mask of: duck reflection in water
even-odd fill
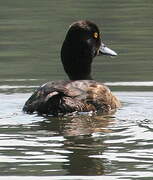
[[[116,109],[120,107],[120,103],[118,99],[112,94],[108,87],[101,83],[96,81],[92,80],[91,73],[91,67],[93,58],[100,54],[112,56],[116,56],[117,53],[105,46],[101,40],[101,35],[97,25],[89,21],[77,21],[71,25],[68,31],[65,39],[62,46],[61,53],[61,59],[64,69],[68,76],[70,80],[68,81],[55,81],[49,82],[39,87],[27,101],[23,107],[23,111],[30,114],[36,112],[40,115],[50,115],[57,116],[75,112],[100,112],[103,114],[110,114],[115,113]]]
[[[109,126],[115,123],[115,119],[111,116],[97,116],[81,115],[79,115],[77,116],[56,117],[48,117],[48,120],[40,122],[40,128],[51,131],[55,131],[59,133],[61,135],[66,137],[69,136],[92,135],[91,134],[100,132],[107,133],[111,132],[111,130],[109,130]]]
[[[101,175],[106,173],[107,171],[105,167],[107,163],[107,159],[93,157],[96,155],[102,155],[107,147],[105,141],[106,136],[103,136],[103,133],[108,133],[113,132],[108,128],[115,123],[115,119],[111,117],[93,116],[80,116],[72,117],[50,117],[48,120],[37,123],[38,126],[32,126],[39,130],[48,131],[47,135],[48,134],[54,134],[54,136],[60,136],[64,137],[64,141],[62,141],[62,146],[55,148],[57,153],[59,148],[59,155],[61,150],[65,151],[64,155],[69,162],[62,163],[62,167],[66,175]],[[97,133],[97,136],[93,137],[93,133]],[[65,152],[68,151],[68,153]],[[60,154],[63,155],[63,153]]]

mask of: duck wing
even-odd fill
[[[83,91],[78,88],[75,88],[70,85],[71,83],[71,81],[53,81],[46,83],[41,86],[37,89],[35,91],[32,95],[26,102],[23,108],[23,111],[30,114],[34,112],[36,112],[40,114],[51,114],[56,115],[59,113],[67,113],[75,111],[75,109],[79,110],[83,104],[79,100],[75,100],[75,97],[80,95],[83,94]],[[79,109],[77,108],[80,107]]]

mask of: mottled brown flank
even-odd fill
[[[89,97],[91,96],[92,98],[96,100],[97,99],[105,104],[109,104],[111,109],[117,108],[121,106],[120,102],[118,100],[111,92],[108,87],[99,84],[97,85],[92,86],[88,89]]]

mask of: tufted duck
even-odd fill
[[[98,28],[95,24],[89,21],[81,21],[73,22],[68,31],[65,39],[62,46],[61,53],[61,58],[64,69],[68,76],[70,80],[66,81],[52,81],[40,86],[26,102],[22,110],[30,114],[36,112],[41,115],[51,115],[55,116],[62,115],[75,112],[92,112],[104,114],[110,114],[115,113],[116,109],[120,107],[120,103],[118,99],[112,94],[108,87],[103,84],[92,79],[91,74],[91,65],[94,57],[101,54],[106,55],[115,56],[118,54],[112,50],[108,48],[103,44],[101,40],[101,36]]]

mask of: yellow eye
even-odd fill
[[[94,32],[93,37],[97,39],[98,37],[98,33],[96,32]]]

